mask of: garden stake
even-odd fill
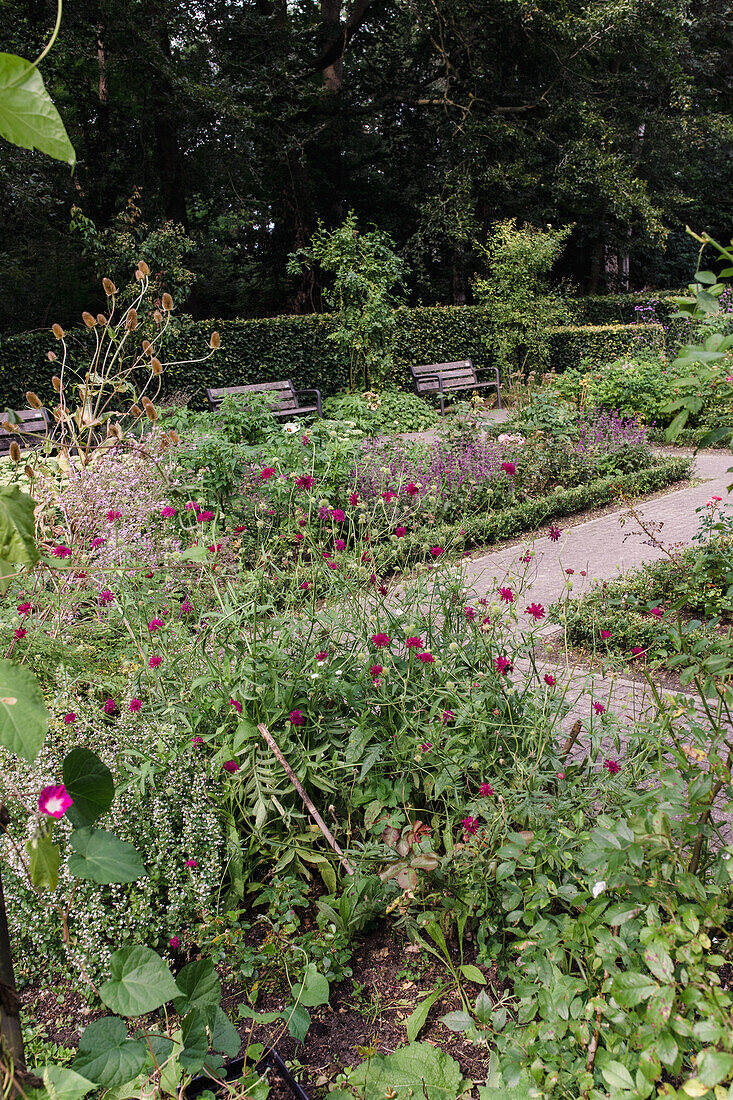
[[[264,724],[260,723],[257,728],[262,735],[282,766],[305,805],[332,849],[338,856],[342,866],[348,874],[353,876],[354,871],[343,852],[287,761],[270,733]]]

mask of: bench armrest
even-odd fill
[[[322,417],[322,402],[320,390],[315,388],[305,388],[307,389],[295,390],[293,391],[296,397],[306,394],[311,394],[315,395],[316,399],[317,412],[319,417]]]

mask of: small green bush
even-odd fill
[[[349,420],[369,437],[386,432],[412,432],[423,431],[436,425],[440,419],[436,408],[418,396],[398,390],[388,390],[381,393],[371,392],[335,395],[324,402],[324,415],[337,420]]]

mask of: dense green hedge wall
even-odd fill
[[[670,300],[674,295],[683,295],[685,291],[664,291],[655,293],[591,295],[571,300],[571,307],[565,320],[567,324],[587,325],[630,324],[641,321],[646,322],[653,319],[665,324],[677,308]],[[649,307],[653,307],[654,314],[648,313]]]
[[[178,389],[192,395],[194,407],[205,407],[205,386],[221,386],[291,378],[298,389],[316,385],[325,398],[348,385],[348,364],[342,361],[328,334],[333,330],[333,319],[325,315],[248,320],[177,322],[175,334],[169,337],[163,361],[195,359],[208,353],[208,337],[215,328],[221,333],[221,349],[206,363],[166,367],[163,378],[166,394]],[[487,313],[479,307],[424,307],[398,310],[395,355],[396,365],[391,382],[410,388],[409,364],[449,361],[471,358],[477,367],[491,365],[484,341],[487,329]],[[60,349],[51,332],[14,336],[0,343],[0,407],[26,407],[25,391],[33,388],[47,404],[54,404],[51,377],[59,368],[47,360],[47,351]],[[628,354],[640,332],[640,326],[613,326],[586,328],[575,326],[553,329],[551,362],[554,369],[563,370],[586,357],[595,362]],[[68,336],[71,369],[82,368],[94,338],[82,327]]]
[[[640,335],[644,335],[646,346],[665,350],[665,333],[662,325],[617,325],[566,326],[552,330],[552,346],[551,359],[552,369],[558,372],[580,366],[583,359],[593,366],[623,358],[632,353]]]

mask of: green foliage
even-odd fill
[[[386,390],[381,392],[370,392],[347,394],[339,394],[326,400],[323,409],[325,415],[338,420],[349,420],[368,437],[391,432],[418,432],[434,427],[439,421],[437,409],[423,399],[400,390]]]
[[[46,89],[36,63],[32,64],[20,57],[7,53],[0,53],[0,136],[17,146],[26,149],[34,149],[67,163],[73,168],[76,162],[76,155],[61,118]]]
[[[19,490],[17,483],[0,487],[0,592],[5,593],[16,571],[21,568],[35,565],[39,559],[39,555],[35,540],[34,515],[34,502],[32,498]]]
[[[633,358],[643,337],[648,346],[663,352],[665,344],[662,325],[638,325],[608,324],[597,326],[568,326],[552,329],[552,343],[551,368],[560,375],[566,370],[579,369],[583,366],[598,368],[611,361],[627,358]]]
[[[44,741],[48,727],[48,715],[41,687],[36,677],[28,670],[6,659],[1,659],[0,667],[0,745],[30,762],[34,761]]]
[[[495,224],[489,235],[487,248],[480,248],[489,267],[489,276],[477,278],[474,283],[474,296],[491,317],[491,329],[486,341],[501,374],[518,370],[524,374],[530,369],[545,370],[549,363],[551,341],[550,328],[561,321],[567,310],[563,297],[550,286],[549,275],[571,232],[571,226],[558,230],[543,230],[527,225],[517,228],[516,218]]]
[[[335,327],[328,337],[336,345],[341,361],[348,364],[350,390],[384,384],[392,369],[395,320],[394,310],[399,301],[397,288],[402,287],[406,264],[396,254],[389,236],[376,228],[364,233],[359,232],[356,215],[352,210],[338,228],[329,231],[320,223],[307,248],[300,249],[289,259],[288,270],[290,274],[299,274],[307,264],[317,264],[325,272],[333,276],[333,283],[324,294],[325,302],[335,313]]]
[[[412,1043],[387,1055],[375,1054],[359,1066],[347,1072],[344,1083],[346,1087],[329,1094],[336,1100],[352,1100],[355,1096],[363,1100],[382,1100],[387,1092],[397,1100],[407,1100],[416,1095],[424,1096],[428,1100],[456,1100],[469,1095],[473,1085],[471,1081],[463,1078],[458,1063],[449,1055],[427,1043]]]
[[[674,394],[680,379],[680,371],[673,368],[662,358],[637,359],[632,356],[596,366],[592,369],[569,370],[557,379],[554,388],[560,396],[576,404],[616,411],[626,416],[637,416],[645,423],[667,426],[671,416],[663,410]],[[710,396],[712,402],[718,400],[713,392]]]

